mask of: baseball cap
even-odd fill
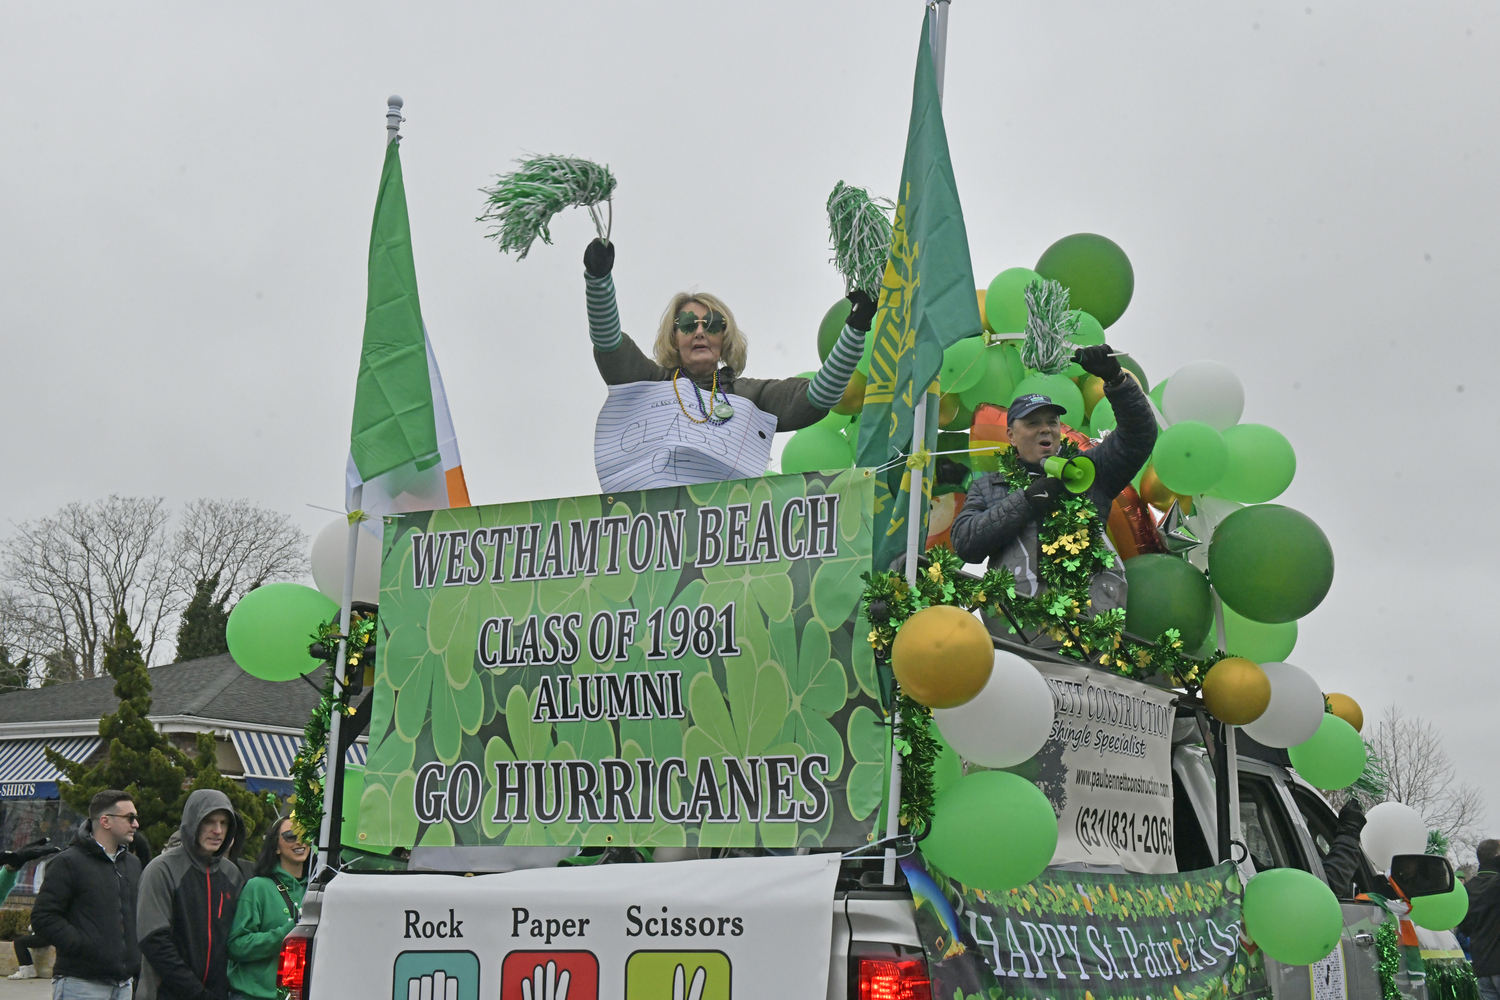
[[[1066,412],[1066,407],[1056,403],[1048,395],[1037,393],[1032,393],[1018,396],[1014,399],[1007,411],[1007,420],[1019,419],[1039,409],[1046,407],[1054,408],[1060,414]]]

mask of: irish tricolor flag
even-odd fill
[[[359,369],[346,478],[346,504],[372,515],[470,505],[458,448],[441,375],[421,315],[398,142],[391,142],[387,148],[374,218],[369,256],[367,314]]]

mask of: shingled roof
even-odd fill
[[[316,704],[326,668],[319,668],[303,679],[281,682],[267,682],[245,673],[228,653],[148,669],[153,688],[150,720],[159,723],[168,719],[188,722],[201,719],[204,730],[227,724],[301,732]],[[22,728],[33,729],[46,724],[79,723],[81,728],[92,732],[100,717],[116,709],[113,677],[102,677],[0,695],[0,737]]]

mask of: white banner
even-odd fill
[[[1059,838],[1052,864],[1072,862],[1120,866],[1131,872],[1158,874],[1177,872],[1173,840],[1171,749],[1174,692],[1088,667],[1035,663],[1052,688],[1055,716],[1048,742],[1031,762],[1037,773],[1030,776],[1046,794],[1059,814]]]
[[[311,976],[311,1000],[355,997],[400,1000],[741,1000],[821,1000],[826,996],[838,854],[537,869],[472,877],[430,874],[339,874],[324,893]]]
[[[695,422],[684,413],[683,404],[696,414],[698,408],[692,383],[684,379],[675,384],[670,381],[638,382],[609,386],[609,394],[596,422],[595,451],[596,469],[603,492],[634,491],[663,487],[759,477],[766,473],[777,420],[740,395],[727,395],[734,415],[723,423]]]

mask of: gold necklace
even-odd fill
[[[682,401],[677,382],[682,371],[680,367],[674,371],[673,380],[674,394],[684,415],[691,421],[698,424],[711,423],[721,424],[733,416],[733,409],[726,399],[723,403],[713,403],[718,391],[718,370],[714,371],[710,392],[710,410],[704,408],[701,397],[701,391],[695,381],[693,383],[700,409],[704,414],[702,419],[694,417]]]

